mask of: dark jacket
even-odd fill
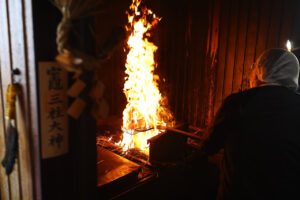
[[[265,86],[230,95],[225,100],[217,115],[209,137],[204,143],[203,148],[206,153],[210,155],[217,153],[220,149],[224,148],[224,156],[221,167],[221,172],[220,185],[218,195],[218,199],[229,200],[263,199],[261,200],[274,199],[300,199],[300,96],[291,90],[281,86]]]

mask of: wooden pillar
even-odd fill
[[[21,92],[17,99],[16,108],[16,124],[19,134],[19,151],[14,170],[9,176],[5,176],[2,165],[0,171],[0,183],[1,199],[41,199],[40,178],[40,162],[39,146],[37,100],[36,75],[33,38],[31,1],[13,0],[4,0],[0,2],[0,54],[1,88],[1,97],[0,122],[3,126],[0,130],[0,139],[2,144],[5,140],[4,136],[5,130],[5,121],[3,116],[5,99],[5,92],[7,85],[12,83],[11,71],[18,68],[21,73],[18,79],[21,86]],[[1,161],[3,158],[3,154],[5,145],[1,144],[0,149]]]

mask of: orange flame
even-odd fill
[[[158,47],[151,42],[149,42],[146,36],[150,36],[149,30],[160,20],[151,10],[145,9],[140,10],[139,7],[142,0],[133,0],[129,10],[133,13],[132,15],[128,14],[129,27],[125,27],[132,32],[131,33],[127,42],[129,51],[125,65],[127,77],[125,79],[124,92],[128,102],[123,114],[123,123],[122,130],[124,131],[123,135],[123,139],[120,143],[124,151],[126,151],[131,148],[136,148],[147,152],[148,147],[147,140],[161,132],[158,128],[160,126],[167,126],[167,123],[173,119],[172,115],[164,105],[162,96],[158,88],[158,84],[159,76],[154,74],[154,70],[157,65],[154,59],[154,54]],[[146,20],[152,17],[152,24]]]

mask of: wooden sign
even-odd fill
[[[39,62],[39,88],[40,110],[41,137],[42,155],[43,159],[59,156],[68,153],[68,117],[66,112],[67,108],[67,91],[68,81],[67,72],[63,68],[59,67],[56,62]]]

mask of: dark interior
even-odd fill
[[[164,0],[145,0],[144,4],[162,18],[158,25],[151,31],[151,40],[159,47],[156,56],[157,68],[155,72],[160,76],[159,88],[163,95],[168,98],[168,104],[177,122],[184,123],[205,130],[210,124],[223,99],[232,93],[247,89],[247,76],[251,66],[259,54],[270,48],[284,48],[288,39],[292,41],[294,46],[294,52],[299,58],[300,36],[300,11],[300,1],[296,0],[195,0],[180,1]],[[106,119],[94,119],[86,110],[78,121],[70,120],[70,152],[66,155],[51,159],[41,160],[43,199],[94,199],[127,198],[135,199],[140,198],[159,199],[163,197],[167,198],[202,199],[215,199],[218,182],[218,164],[221,159],[221,153],[214,157],[210,157],[206,160],[192,160],[187,165],[160,169],[158,177],[156,167],[146,167],[150,175],[144,179],[134,180],[129,176],[124,180],[105,187],[97,187],[97,158],[96,135],[101,134],[97,128],[97,122],[109,119],[121,119],[126,100],[123,91],[126,54],[126,41],[122,41],[116,48],[109,58],[97,72],[97,76],[105,85],[104,96],[109,105],[109,113]],[[125,13],[131,2],[130,0],[106,0],[103,6],[103,12],[96,16],[74,22],[76,33],[72,33],[72,45],[95,56],[98,50],[115,27],[124,27],[128,21]],[[53,60],[57,53],[55,40],[56,36],[56,28],[61,18],[61,13],[48,1],[33,0],[34,13],[35,47],[37,61],[44,61]],[[89,103],[88,108],[93,106],[86,91],[83,95]],[[93,73],[86,73],[83,78],[92,80]],[[93,32],[89,31],[92,26]],[[87,89],[91,87],[92,81]]]

